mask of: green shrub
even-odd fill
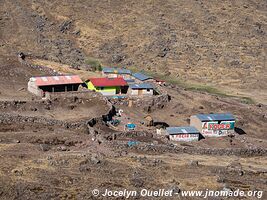
[[[85,63],[91,67],[92,71],[102,71],[102,67],[101,63],[97,60],[91,57],[88,57],[85,62]]]
[[[241,99],[241,103],[248,104],[255,104],[254,100],[249,97],[242,97]]]

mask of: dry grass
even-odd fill
[[[33,61],[32,63],[36,65],[46,66],[59,72],[65,74],[76,74],[80,76],[83,81],[84,79],[84,81],[90,77],[100,77],[101,75],[101,73],[99,72],[94,72],[82,70],[76,70],[69,67],[71,66],[63,64],[46,60],[35,59],[31,60]]]
[[[0,49],[1,53],[20,51],[30,52],[42,55],[45,52],[57,56],[57,51],[53,52],[50,48],[54,43],[47,43],[41,44],[37,43],[40,33],[39,29],[35,29],[39,22],[35,18],[31,18],[31,13],[47,18],[42,33],[45,40],[68,40],[83,50],[85,54],[84,58],[88,56],[99,59],[103,64],[111,66],[134,66],[139,69],[149,70],[159,74],[170,73],[169,79],[177,78],[181,82],[185,81],[189,84],[201,85],[198,90],[210,91],[219,94],[224,93],[229,95],[249,97],[257,102],[267,103],[266,82],[266,21],[267,17],[265,12],[266,2],[262,1],[253,2],[248,0],[233,3],[229,1],[218,2],[180,1],[168,0],[163,3],[159,1],[110,1],[102,2],[94,0],[87,2],[72,2],[64,0],[60,2],[43,1],[42,3],[24,0],[20,2],[6,1],[0,10],[4,13],[10,11],[10,18],[3,17],[3,36],[4,46]],[[72,21],[70,30],[63,34],[59,32],[59,27],[65,20]],[[112,61],[112,57],[120,54],[124,59],[117,63]],[[167,54],[162,57],[158,55],[165,49]],[[201,87],[207,85],[218,90]],[[80,31],[79,35],[71,34],[76,31]],[[68,53],[64,52],[64,56],[69,57]]]

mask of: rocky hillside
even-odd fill
[[[267,38],[267,2],[263,0],[231,0],[223,1],[215,0],[211,1],[197,0],[168,0],[164,1],[154,0],[143,1],[97,0],[84,1],[80,0],[75,1],[65,0],[60,1],[42,0],[16,0],[12,1],[1,0],[0,15],[0,54],[5,55],[15,54],[20,51],[32,54],[40,58],[72,65],[73,66],[83,66],[88,56],[99,60],[106,65],[122,66],[139,68],[180,81],[186,81],[191,84],[205,84],[216,87],[226,93],[252,97],[258,101],[265,103],[267,102],[266,90],[267,86],[266,61],[267,48],[266,44]]]

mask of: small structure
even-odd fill
[[[102,75],[109,78],[114,78],[121,77],[125,79],[126,80],[130,80],[131,78],[131,74],[132,72],[130,70],[121,68],[114,68],[104,67],[102,70]]]
[[[146,120],[145,125],[149,127],[154,125],[154,122],[152,117],[150,116],[152,115],[148,115],[143,118]]]
[[[152,79],[152,78],[144,74],[140,73],[136,73],[132,74],[132,75],[134,79],[137,83],[140,82],[138,83],[142,82]]]
[[[40,96],[44,97],[46,92],[52,92],[50,93],[58,92],[77,91],[79,87],[79,85],[83,83],[79,76],[75,75],[65,75],[63,76],[53,76],[35,77],[31,77],[28,83],[28,91],[38,96]]]
[[[166,132],[170,140],[175,141],[183,141],[185,142],[198,141],[200,137],[200,133],[196,128],[191,126],[186,126],[188,127],[168,127],[166,128]]]
[[[153,95],[154,93],[154,86],[152,84],[148,83],[141,83],[139,84],[133,84],[129,85],[129,90],[128,94],[133,95]]]
[[[126,94],[128,89],[128,85],[126,81],[122,78],[121,77],[117,78],[109,78],[105,77],[103,78],[91,78],[86,81],[86,82],[88,89],[94,91],[99,92],[106,96],[120,94]]]
[[[223,113],[221,114],[198,114],[190,117],[190,125],[196,127],[204,137],[216,137],[229,135],[234,133],[235,119],[235,118],[232,114],[228,113]]]
[[[154,78],[155,82],[159,85],[164,85],[165,83],[165,81],[161,79],[157,78]]]

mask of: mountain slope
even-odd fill
[[[87,56],[93,57],[100,60],[103,64],[110,65],[132,67],[149,71],[153,73],[168,76],[179,81],[185,81],[189,83],[210,85],[230,94],[249,96],[263,103],[267,102],[266,90],[267,86],[266,61],[267,50],[266,46],[267,36],[267,3],[263,0],[208,1],[194,0],[168,0],[163,2],[158,0],[142,1],[120,0],[84,1],[72,1],[68,0],[56,1],[2,0],[0,25],[1,53],[14,53],[20,51],[31,53],[42,58],[75,66],[84,64]]]

